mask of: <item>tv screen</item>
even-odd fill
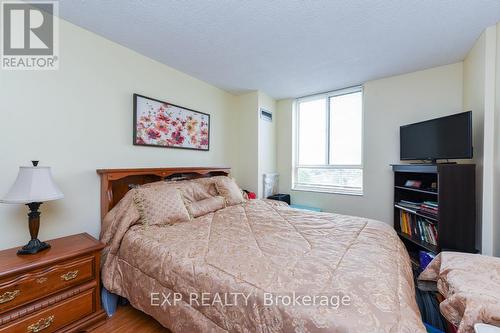
[[[472,111],[461,113],[408,125],[400,126],[400,156],[401,160],[426,160],[449,159],[469,159],[473,157],[472,146]]]

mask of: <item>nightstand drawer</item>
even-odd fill
[[[50,266],[18,276],[14,278],[8,278],[0,282],[0,312],[2,312],[49,295],[53,293],[84,282],[94,278],[94,256],[75,259]]]
[[[94,311],[94,304],[93,304],[95,289],[90,289],[76,295],[69,299],[60,302],[19,320],[12,322],[0,327],[0,333],[35,333],[39,332],[44,333],[50,333],[62,328],[90,314]]]

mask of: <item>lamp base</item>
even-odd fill
[[[45,242],[42,242],[38,239],[33,239],[29,241],[29,243],[22,247],[17,253],[18,255],[22,255],[35,254],[46,249],[50,248],[49,244]]]

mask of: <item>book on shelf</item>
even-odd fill
[[[434,201],[424,201],[423,204],[428,206],[433,207],[437,209],[438,207],[438,203]]]
[[[422,203],[421,206],[422,208],[426,208],[428,209],[437,211],[438,209],[438,207],[432,206],[425,203]]]
[[[396,204],[399,206],[409,210],[415,213],[418,213],[429,216],[431,218],[437,218],[439,212],[438,203],[433,201],[415,202],[410,201],[406,200],[401,200]]]
[[[436,227],[432,222],[424,218],[401,210],[400,213],[400,228],[401,232],[416,240],[423,241],[432,245],[437,246],[438,242],[438,235]]]
[[[423,212],[425,212],[431,214],[437,215],[438,214],[438,210],[422,206],[419,210]]]
[[[421,203],[404,200],[401,200],[398,204],[403,207],[409,209],[416,211],[416,210],[420,209]]]

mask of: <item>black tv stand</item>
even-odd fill
[[[412,162],[409,164],[414,165],[434,165],[451,164],[459,164],[456,162],[448,162],[450,161],[444,162],[437,162],[437,160],[431,160],[431,161],[427,163],[417,162]]]
[[[438,164],[409,164],[391,165],[394,172],[394,227],[412,257],[414,262],[418,261],[418,251],[422,250],[436,254],[445,249],[464,252],[475,253],[476,211],[475,184],[475,164],[456,164],[440,163]],[[424,202],[434,202],[436,211],[432,215],[420,205]],[[435,239],[429,242],[429,232],[420,228],[423,226],[432,225],[435,232]],[[406,184],[409,180],[422,182],[419,187],[411,187]],[[408,202],[415,203],[416,207],[407,206]],[[408,231],[407,225],[411,225]]]

